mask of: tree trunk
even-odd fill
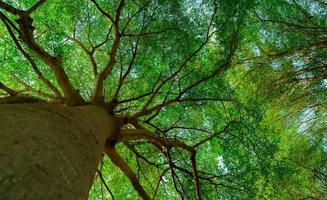
[[[115,128],[115,120],[104,109],[94,106],[68,107],[62,105],[40,104],[31,103],[29,104],[0,104],[0,199],[13,200],[43,200],[58,199],[72,200],[87,199],[88,193],[93,181],[97,166],[107,138],[114,135]]]

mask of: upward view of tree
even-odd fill
[[[327,2],[323,0],[114,0],[66,0],[0,0],[0,7],[0,178],[0,199],[163,199],[326,199],[327,189]]]

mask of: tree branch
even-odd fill
[[[121,39],[121,35],[119,29],[119,23],[120,15],[124,5],[125,0],[121,0],[117,8],[115,18],[114,20],[109,14],[104,12],[100,7],[94,0],[91,1],[95,3],[99,11],[107,17],[113,24],[115,32],[115,37],[109,53],[110,57],[108,62],[104,68],[98,75],[96,81],[95,87],[92,96],[92,101],[95,103],[103,103],[104,99],[103,94],[103,88],[104,82],[107,78],[111,72],[116,62],[116,56],[120,43]]]
[[[109,13],[105,12],[95,0],[91,0],[92,3],[94,3],[99,12],[106,17],[113,23],[115,23],[113,18]]]
[[[6,92],[7,93],[11,96],[15,96],[19,93],[15,91],[5,85],[0,81],[0,89]]]
[[[156,82],[153,86],[150,92],[145,93],[139,96],[132,98],[119,101],[119,104],[124,103],[135,101],[148,96],[154,93],[156,86],[159,82],[161,77],[161,73],[160,75],[156,81]]]
[[[40,0],[35,4],[29,9],[28,9],[27,13],[30,14],[36,10],[43,4],[47,1],[45,0]]]
[[[122,34],[122,37],[142,37],[150,35],[155,35],[160,34],[167,31],[172,30],[174,29],[172,28],[166,28],[158,31],[150,32],[145,32],[137,34],[133,34],[129,33]]]
[[[159,85],[154,91],[147,102],[144,105],[142,109],[139,113],[143,113],[147,108],[155,97],[162,87],[169,81],[179,74],[181,70],[185,67],[188,62],[197,55],[206,44],[208,42],[209,38],[205,38],[207,39],[194,51],[185,59],[184,60],[175,72],[171,74],[172,75],[161,81],[161,82]]]
[[[177,176],[174,170],[173,163],[172,165],[173,161],[170,154],[170,149],[168,149],[167,153],[166,157],[167,156],[168,161],[172,176],[173,182],[175,189],[179,194],[182,200],[184,200],[184,196],[182,192],[178,189],[178,186],[175,179],[175,176]]]
[[[188,152],[193,152],[193,148],[182,142],[176,139],[165,139],[158,136],[145,129],[130,129],[128,130],[121,130],[116,142],[118,143],[121,142],[125,142],[138,140],[142,140],[142,139],[150,141],[160,146],[162,146],[168,149],[175,147],[176,148],[180,148],[185,150]]]
[[[113,99],[118,99],[118,97],[120,90],[123,85],[126,78],[130,72],[135,61],[137,53],[138,47],[138,39],[134,48],[132,46],[132,57],[128,65],[127,70],[120,78],[118,84],[117,88],[113,97]]]
[[[164,165],[161,163],[156,163],[149,160],[136,150],[135,146],[133,145],[126,145],[128,149],[130,149],[131,152],[135,155],[137,160],[140,159],[141,159],[146,163],[150,165],[155,166],[157,168],[159,168],[160,165]]]
[[[26,44],[28,48],[32,51],[45,63],[50,66],[51,69],[54,73],[57,81],[64,93],[66,104],[71,105],[82,105],[86,103],[79,93],[73,86],[70,81],[62,65],[61,56],[52,56],[36,43],[35,38],[33,32],[35,28],[33,26],[33,19],[30,17],[28,12],[24,12],[23,10],[19,10],[10,6],[6,4],[1,1],[0,3],[0,7],[14,12],[19,17],[16,21],[18,25],[19,29],[18,31],[21,39]],[[7,18],[6,21],[10,21]],[[12,23],[8,23],[11,25]]]
[[[97,171],[100,178],[102,182],[105,186],[110,195],[112,199],[113,200],[115,199],[113,193],[112,192],[106,183],[100,170],[98,169]]]
[[[156,188],[154,192],[154,194],[152,198],[152,200],[154,200],[160,185],[160,183],[162,179],[162,178],[165,174],[170,168],[166,168],[161,174],[159,177],[159,180],[157,184]]]
[[[10,5],[6,3],[1,0],[0,3],[0,8],[1,8],[12,14],[17,15],[21,14],[23,11],[24,13],[24,11],[17,9]]]
[[[14,74],[11,74],[12,77],[19,83],[24,86],[27,90],[32,92],[38,95],[48,98],[52,99],[56,99],[57,97],[52,94],[50,94],[46,92],[39,90],[36,89],[26,83],[20,79]]]
[[[236,121],[231,121],[223,128],[224,129],[218,132],[214,133],[208,137],[202,140],[194,145],[192,146],[195,148],[196,148],[208,141],[212,139],[218,135],[222,133],[226,132],[230,125]]]
[[[17,48],[28,61],[31,64],[32,68],[37,75],[40,80],[46,85],[47,85],[49,89],[53,91],[57,97],[61,99],[62,97],[62,96],[58,89],[47,79],[46,79],[38,68],[32,57],[26,52],[20,44],[18,40],[15,36],[10,26],[6,20],[7,20],[5,16],[0,13],[1,20],[2,20],[6,27],[6,28],[15,44]]]
[[[122,30],[123,35],[126,35],[124,34],[126,27],[127,29],[128,25],[133,18],[137,15],[143,10],[144,10],[144,8],[152,1],[150,0],[148,1],[139,9],[128,19]]]
[[[275,23],[284,25],[290,28],[300,29],[304,29],[304,30],[306,29],[313,30],[313,31],[318,29],[325,30],[327,29],[325,27],[317,26],[306,26],[299,24],[293,23],[291,22],[278,20],[266,19],[261,18],[256,12],[255,15],[256,14],[258,19],[262,22]]]
[[[142,112],[143,113],[146,112],[147,108],[151,103],[163,86],[168,82],[179,74],[183,68],[185,68],[188,63],[192,59],[197,56],[197,55],[205,46],[209,41],[216,31],[212,31],[210,34],[210,30],[213,22],[214,16],[216,12],[214,12],[211,17],[211,19],[207,29],[205,39],[198,48],[197,48],[188,56],[183,60],[175,72],[173,72],[170,76],[163,80],[161,82],[157,88],[156,87],[152,94],[148,100],[144,105],[142,109],[136,115],[136,116],[140,116]],[[179,94],[179,96],[174,100],[169,101],[165,102],[165,104],[169,104],[172,103],[178,99],[189,89],[193,87],[194,86],[191,87]],[[198,81],[200,82],[195,84],[196,85],[197,85],[203,81]],[[160,109],[163,107],[159,108]],[[155,110],[151,111],[152,112]]]
[[[182,96],[183,93],[181,93],[174,99],[168,100],[162,103],[149,108],[142,111],[138,112],[133,115],[133,117],[138,118],[149,114],[155,111],[161,110],[163,108],[175,103],[188,102],[192,102],[209,101],[235,101],[232,99],[212,98],[187,98],[181,99],[178,97]]]
[[[96,77],[98,73],[97,68],[97,64],[93,56],[94,52],[95,51],[89,51],[80,41],[73,37],[68,37],[68,38],[76,43],[86,54],[88,59],[91,63],[94,77],[96,78]]]
[[[191,155],[191,160],[193,173],[195,185],[196,191],[198,198],[198,200],[201,200],[202,198],[202,194],[201,189],[200,182],[197,170],[196,161],[196,154],[194,151]]]
[[[112,162],[128,177],[132,184],[134,188],[138,193],[144,200],[149,200],[151,199],[144,189],[142,185],[140,183],[136,175],[133,171],[125,162],[122,158],[116,151],[114,148],[109,145],[106,145],[105,150],[106,153]]]

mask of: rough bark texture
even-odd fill
[[[94,106],[70,107],[37,103],[31,103],[27,104],[0,104],[0,199],[12,200],[65,199],[78,200],[87,198],[106,139],[113,135],[115,125],[113,117],[111,117],[101,108]]]

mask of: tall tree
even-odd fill
[[[242,199],[323,199],[326,194],[327,180],[326,92],[327,4],[324,0],[278,0],[274,1],[238,0],[219,1],[211,0],[164,1],[158,0],[86,0],[80,1],[40,0],[0,1],[1,45],[0,100],[0,199]]]

